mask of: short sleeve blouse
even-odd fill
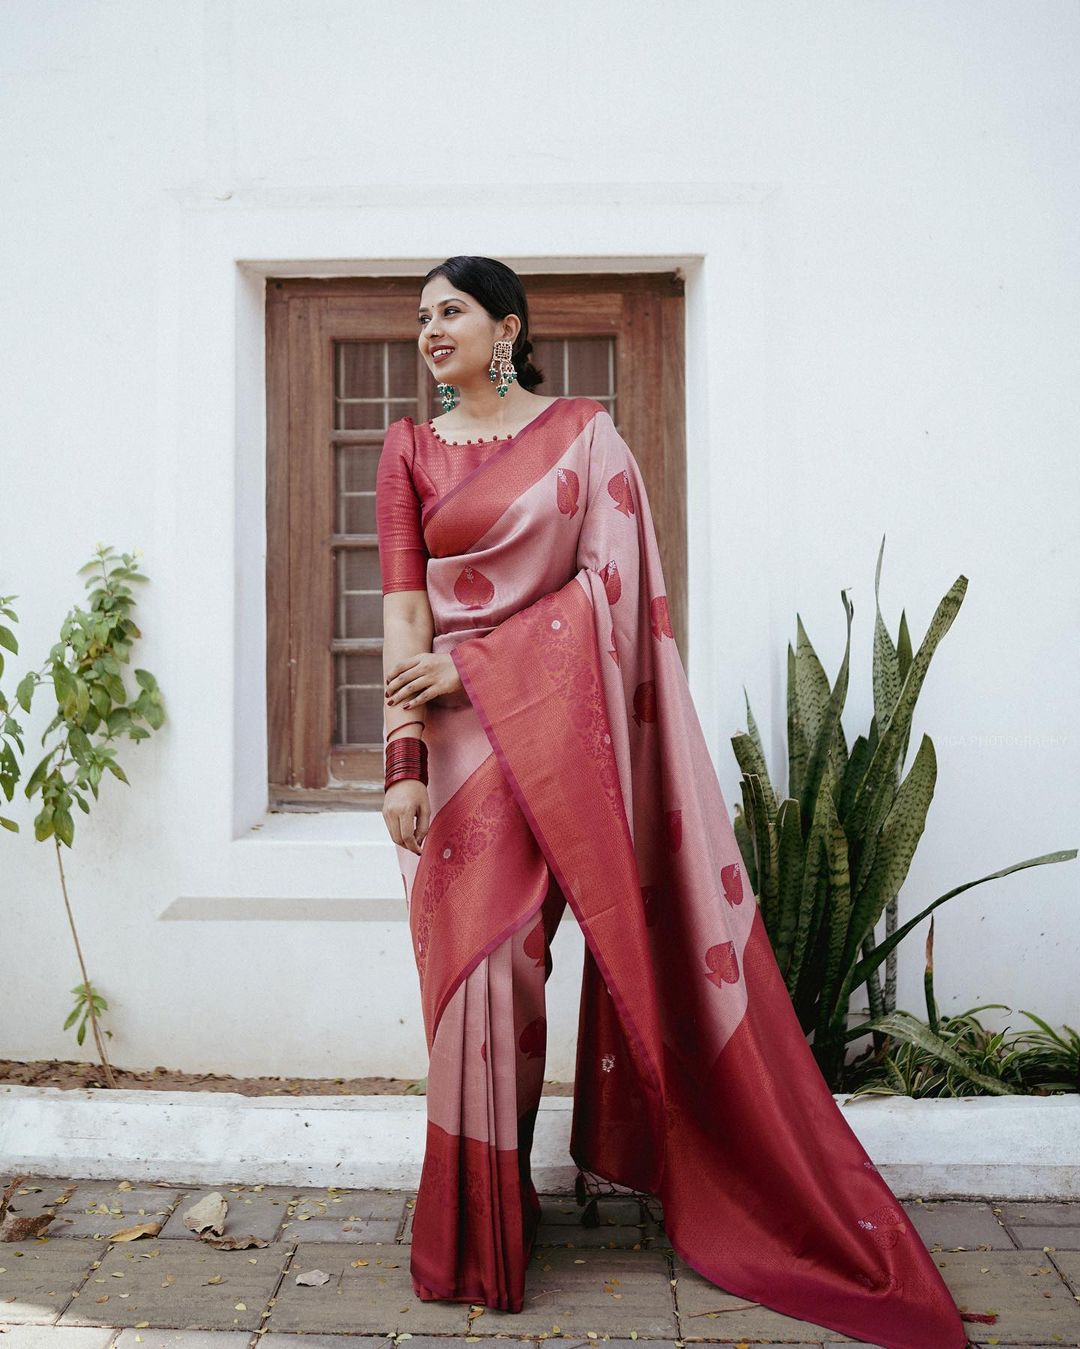
[[[376,523],[383,594],[404,590],[425,589],[428,552],[424,541],[421,522],[422,502],[414,481],[413,472],[415,442],[412,419],[402,418],[388,427],[378,463],[376,479]]]

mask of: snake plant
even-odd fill
[[[918,649],[913,652],[904,613],[894,642],[882,617],[878,597],[884,542],[882,538],[875,575],[875,624],[872,673],[873,711],[869,729],[849,747],[840,721],[848,691],[852,603],[842,590],[848,633],[839,672],[832,686],[797,614],[797,646],[787,652],[788,795],[780,801],[770,781],[762,744],[747,696],[747,730],[731,738],[742,776],[733,827],[778,962],[804,1032],[810,1037],[818,1064],[833,1090],[839,1090],[847,1042],[866,1034],[870,1022],[848,1026],[848,1002],[855,988],[866,985],[871,1022],[895,1011],[895,947],[939,905],[970,888],[1021,869],[1076,858],[1076,849],[1045,854],[998,870],[947,891],[898,928],[897,900],[925,825],[936,782],[937,760],[931,736],[923,734],[909,770],[903,774],[914,710],[934,653],[958,613],[969,583],[961,574],[940,602]],[[879,944],[875,933],[884,914],[886,931]],[[883,990],[879,970],[887,960]]]

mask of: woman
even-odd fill
[[[960,1349],[967,1341],[958,1311],[920,1238],[837,1108],[798,1023],[756,906],[673,638],[651,513],[637,463],[602,404],[586,397],[545,398],[532,392],[543,378],[529,360],[528,306],[517,274],[490,258],[452,257],[426,275],[419,302],[419,347],[449,410],[423,425],[405,417],[389,426],[377,472],[377,509],[384,610],[387,770],[384,815],[401,863],[429,1051],[427,1145],[414,1213],[411,1270],[416,1295],[519,1311],[540,1208],[528,1164],[545,1063],[545,988],[553,933],[568,902],[586,938],[570,1153],[580,1170],[661,1199],[669,1241],[688,1264],[731,1293],[891,1349]]]

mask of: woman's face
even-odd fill
[[[513,341],[520,329],[520,318],[512,314],[497,321],[468,293],[454,286],[446,275],[438,275],[425,285],[421,294],[418,311],[419,332],[418,345],[425,362],[437,381],[457,385],[476,385],[488,380],[488,369],[492,360],[494,341],[504,339]]]

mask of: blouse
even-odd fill
[[[435,430],[425,422],[416,425],[408,415],[392,423],[386,431],[376,475],[376,517],[382,593],[426,588],[426,571],[429,554],[424,541],[421,515],[481,464],[510,437],[454,444],[440,438]]]

